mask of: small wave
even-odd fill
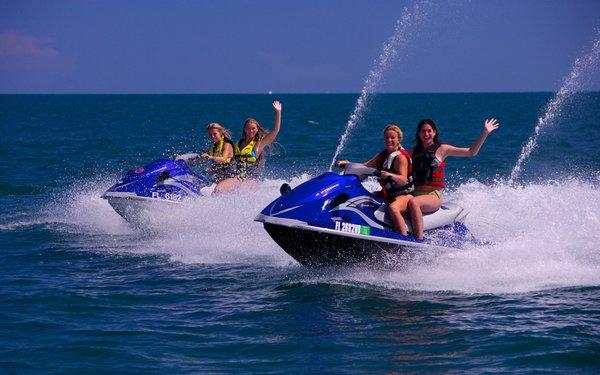
[[[47,224],[47,222],[38,220],[26,220],[24,221],[18,221],[10,223],[0,224],[0,230],[3,231],[14,231],[23,229]]]
[[[14,195],[12,196],[28,195],[37,194],[43,191],[39,188],[27,185],[15,185],[4,183],[0,183],[0,196],[7,196]]]

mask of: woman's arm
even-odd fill
[[[376,155],[366,162],[362,163],[367,167],[374,168],[377,168],[378,165],[380,160],[381,154],[381,152],[380,152],[376,154]]]
[[[480,135],[478,138],[470,148],[461,148],[457,147],[447,144],[442,144],[436,152],[436,156],[440,157],[443,162],[447,156],[462,157],[468,157],[477,155],[488,135],[493,131],[498,128],[500,124],[499,124],[498,120],[492,118],[485,121],[484,126]]]
[[[207,153],[202,154],[201,157],[204,158],[209,159],[217,163],[226,163],[230,162],[230,161],[233,156],[233,148],[230,143],[224,142],[224,144],[222,154],[224,154],[220,157],[211,156]]]
[[[378,153],[366,162],[360,163],[367,167],[374,168],[376,168],[378,164],[380,155],[382,153]],[[336,162],[336,166],[342,168],[344,168],[351,161],[347,160],[340,160]]]
[[[408,160],[404,155],[400,155],[400,157],[396,157],[394,164],[394,170],[397,173],[392,173],[384,171],[381,171],[381,178],[386,179],[390,178],[396,183],[400,185],[405,185],[408,181]]]
[[[279,101],[273,101],[272,105],[275,111],[275,115],[274,124],[272,130],[268,133],[264,135],[264,136],[256,147],[256,154],[259,155],[261,154],[264,147],[271,144],[276,138],[280,130],[281,124],[281,116],[282,106]]]

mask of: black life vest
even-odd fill
[[[441,188],[445,188],[445,161],[440,162],[437,158],[435,154],[440,145],[441,144],[436,143],[417,153],[413,152],[414,184],[418,186],[424,185]]]

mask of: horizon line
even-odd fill
[[[266,95],[270,96],[283,95],[360,95],[360,92],[268,92],[199,92],[195,93],[181,92],[124,92],[46,92],[0,92],[0,95]],[[371,95],[419,95],[452,94],[523,94],[546,93],[554,93],[558,91],[541,91],[536,91],[448,91],[416,92],[379,92],[371,93]],[[574,93],[595,93],[600,92],[600,88],[593,90],[579,90]]]

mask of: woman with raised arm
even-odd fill
[[[243,130],[243,138],[238,141],[234,146],[234,152],[235,166],[234,177],[225,179],[217,184],[214,191],[215,194],[226,192],[240,187],[244,185],[255,185],[266,160],[265,151],[275,140],[280,130],[281,124],[281,115],[282,105],[278,100],[272,103],[275,113],[275,118],[273,128],[271,131],[264,130],[255,119],[249,118],[245,120]]]
[[[385,148],[368,161],[362,164],[368,167],[375,168],[380,171],[380,182],[382,186],[382,196],[388,203],[388,212],[390,213],[395,230],[404,235],[408,235],[407,226],[402,214],[407,211],[408,202],[413,198],[410,194],[413,190],[412,173],[412,164],[410,154],[402,147],[401,142],[403,138],[403,133],[397,125],[391,124],[384,129],[383,136],[384,144]],[[341,160],[336,163],[338,167],[343,167],[350,162],[347,160]]]
[[[408,208],[411,215],[411,220],[413,228],[413,233],[418,239],[423,239],[423,213],[431,213],[436,211],[441,207],[443,192],[445,185],[445,159],[450,156],[457,157],[468,157],[477,155],[481,147],[489,134],[500,126],[498,120],[492,118],[485,121],[481,134],[470,148],[461,148],[440,142],[437,128],[432,119],[423,119],[418,124],[415,138],[416,144],[412,154],[414,177],[414,198],[409,201]]]

